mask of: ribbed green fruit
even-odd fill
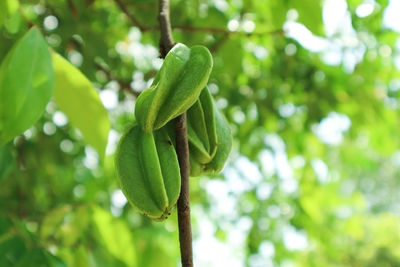
[[[212,96],[206,86],[202,91],[198,100],[187,112],[188,121],[187,122],[189,143],[191,155],[201,164],[209,163],[214,157],[217,150],[217,141],[216,122],[214,112],[214,105]]]
[[[211,172],[210,170],[206,171],[205,170],[205,165],[200,163],[194,159],[194,157],[190,155],[190,176],[194,177],[199,176],[203,174],[207,174]]]
[[[166,129],[161,129],[150,133],[146,133],[136,124],[123,135],[120,141],[116,157],[116,164],[117,174],[121,184],[122,189],[129,202],[143,214],[155,220],[161,221],[167,218],[170,210],[174,207],[178,199],[180,192],[180,186],[181,182],[179,164],[174,147]]]
[[[226,120],[223,114],[215,107],[214,110],[215,120],[217,139],[217,147],[216,152],[211,161],[206,163],[202,163],[197,159],[197,155],[194,150],[190,150],[190,164],[191,168],[190,173],[191,176],[198,176],[202,174],[213,173],[218,173],[222,170],[229,155],[232,145],[232,137],[229,125]],[[192,119],[188,117],[188,121]],[[189,147],[193,147],[191,143]]]
[[[204,169],[207,173],[210,171],[216,173],[220,172],[223,168],[231,150],[232,146],[232,136],[230,128],[228,123],[226,119],[222,113],[216,108],[215,109],[216,129],[217,133],[218,147],[216,153],[211,162],[206,164]]]
[[[221,171],[229,155],[232,145],[232,137],[229,125],[224,116],[215,105],[212,96],[207,87],[205,87],[198,100],[187,112],[188,137],[189,141],[190,159],[191,170],[190,172],[191,176],[197,176],[208,173],[217,173]]]
[[[180,115],[190,108],[197,100],[202,90],[206,85],[211,72],[213,63],[211,54],[207,48],[203,46],[195,46],[189,48],[182,44],[176,44],[167,55],[160,70],[157,74],[150,88],[143,91],[138,98],[135,107],[135,115],[139,124],[145,132],[149,133],[162,127],[169,121]]]

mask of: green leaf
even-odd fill
[[[18,237],[12,237],[8,239],[1,242],[0,243],[0,266],[14,266],[14,265],[26,251],[26,247],[23,239]]]
[[[66,267],[67,265],[61,261],[61,260],[54,256],[50,254],[46,251],[42,249],[38,248],[34,248],[23,255],[15,266],[17,267],[30,266],[38,266],[59,267]]]
[[[53,53],[53,61],[55,73],[55,87],[54,98],[59,107],[67,116],[72,125],[80,130],[86,142],[94,147],[98,152],[101,158],[104,158],[105,150],[107,143],[108,133],[110,129],[110,123],[106,109],[103,106],[97,92],[90,82],[78,69],[57,53]]]
[[[46,253],[47,258],[49,266],[54,267],[67,267],[67,264],[66,264],[59,258],[49,253]]]
[[[324,34],[323,33],[322,16],[322,6],[321,1],[309,0],[305,0],[301,1],[292,1],[293,7],[298,11],[299,17],[298,19],[300,23],[304,24],[309,30],[315,34],[320,35]]]
[[[0,26],[2,26],[7,17],[8,16],[14,14],[17,10],[19,6],[19,2],[16,0],[3,0],[1,1],[0,2]]]
[[[10,144],[8,144],[0,148],[0,181],[8,174],[11,169],[14,162],[14,156],[11,152],[11,149],[12,145]]]
[[[124,221],[118,218],[114,218],[110,213],[98,207],[94,206],[92,211],[93,221],[96,227],[100,241],[108,251],[111,254],[118,259],[124,262],[128,266],[134,266],[136,261],[136,250],[130,230],[127,225]]]
[[[34,124],[42,115],[53,93],[54,76],[50,52],[46,42],[37,28],[35,26],[27,33],[15,44],[2,63],[0,69],[0,145],[4,144],[16,136],[22,133]]]
[[[16,34],[20,29],[23,19],[20,13],[16,12],[10,16],[4,23],[5,27],[9,33]]]
[[[12,227],[12,223],[10,219],[1,215],[0,216],[0,239],[2,238],[2,234],[3,235]]]
[[[56,232],[60,229],[58,229],[62,224],[62,222],[67,215],[71,212],[71,207],[68,205],[66,205],[48,212],[47,214],[42,221],[40,231],[40,237],[43,241],[44,240],[51,238],[54,234]]]

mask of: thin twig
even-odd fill
[[[209,27],[202,27],[186,25],[176,25],[170,27],[174,30],[189,32],[200,32],[216,34],[233,35],[261,36],[268,35],[281,35],[285,32],[281,29],[270,31],[255,32],[231,31],[225,28]],[[144,25],[128,10],[127,3],[125,3],[120,0],[114,0],[125,14],[131,21],[131,22],[141,30],[141,32],[154,31],[160,31],[158,30],[164,31],[158,26],[148,26]]]
[[[226,33],[223,37],[216,41],[212,47],[210,47],[210,52],[213,53],[217,52],[229,38],[229,35],[227,34]]]
[[[34,26],[36,25],[27,17],[26,16],[20,6],[18,9],[18,11],[24,20],[28,25],[29,29],[30,28]]]
[[[199,27],[187,25],[182,25],[184,26],[173,26],[174,29],[181,30],[181,31],[202,32],[216,33],[223,34],[232,33],[226,29],[222,28],[210,27]]]
[[[123,81],[119,79],[115,76],[106,68],[100,64],[98,63],[96,63],[96,67],[97,69],[102,71],[106,76],[108,80],[112,80],[116,81],[119,85],[121,90],[123,90],[137,97],[139,96],[140,92],[136,91],[137,90],[132,89],[129,82]]]
[[[189,32],[201,32],[217,34],[222,34],[227,36],[234,35],[259,36],[272,35],[281,35],[285,32],[284,31],[280,29],[272,31],[254,32],[233,31],[223,28],[207,27],[187,26],[172,26],[173,30],[177,30]]]
[[[193,267],[192,236],[190,217],[189,186],[189,176],[190,172],[189,153],[187,131],[186,112],[175,119],[176,149],[180,167],[181,179],[181,193],[177,203],[178,217],[179,237],[181,256],[182,267]],[[160,38],[160,47],[161,55],[164,59],[167,54],[174,44],[169,16],[169,0],[159,0],[159,13],[158,18],[159,20],[161,37]]]
[[[129,12],[129,11],[126,5],[120,0],[114,0],[118,5],[120,8],[127,16],[142,32],[147,31],[147,28],[139,22],[133,14]]]
[[[69,8],[75,19],[77,19],[79,15],[79,12],[76,6],[72,0],[66,0]]]

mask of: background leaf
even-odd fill
[[[13,166],[14,158],[14,156],[11,151],[12,147],[12,145],[10,144],[8,144],[1,147],[0,148],[0,181],[10,172]]]
[[[136,260],[136,251],[132,237],[130,233],[129,229],[126,224],[122,221],[112,217],[110,213],[100,208],[94,206],[92,212],[93,224],[95,225],[99,235],[99,240],[108,251],[112,255],[116,258],[124,262],[127,266],[131,266],[135,264]]]
[[[320,0],[307,0],[297,1],[295,0],[291,2],[293,6],[298,12],[298,21],[303,24],[314,34],[323,35],[322,14],[322,4]]]
[[[104,158],[105,150],[107,143],[108,133],[110,129],[110,124],[107,112],[101,102],[98,94],[93,86],[90,82],[78,69],[57,53],[53,53],[53,61],[55,73],[55,87],[54,98],[60,109],[66,114],[72,125],[80,130],[86,142],[94,147],[98,152],[101,158]]]
[[[50,52],[48,47],[39,30],[35,26],[19,40],[5,58],[0,68],[0,145],[4,144],[27,129],[35,123],[43,113],[47,104],[51,97],[53,92],[53,70]]]
[[[2,0],[0,3],[0,28],[4,22],[7,18],[7,16],[12,15],[17,11],[19,4],[18,0]]]

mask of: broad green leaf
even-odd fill
[[[86,142],[94,147],[98,152],[101,158],[103,158],[110,128],[110,123],[107,112],[101,102],[98,94],[90,82],[78,69],[57,53],[53,53],[53,61],[55,73],[55,87],[54,98],[60,109],[67,115],[72,125],[80,130]]]
[[[113,256],[127,264],[127,266],[134,266],[136,261],[136,250],[131,234],[130,230],[127,225],[124,221],[114,217],[108,212],[98,207],[93,207],[93,221],[99,234],[99,238],[104,246],[108,251]]]
[[[10,219],[4,216],[0,215],[0,240],[2,239],[2,235],[3,235],[12,227],[12,223]]]
[[[16,34],[20,29],[23,19],[20,13],[16,12],[14,14],[10,15],[10,17],[5,21],[4,25],[8,32],[14,34]]]
[[[80,266],[85,267],[83,266],[88,266],[89,259],[89,255],[90,251],[89,251],[82,245],[76,245],[73,247],[67,247],[59,248],[61,249],[57,252],[57,256],[61,258],[68,266]]]
[[[2,26],[8,15],[10,15],[14,14],[17,9],[18,9],[19,3],[17,0],[1,0],[0,3],[0,26]]]
[[[65,263],[59,258],[47,252],[46,253],[46,254],[49,266],[54,267],[66,267],[69,266]]]
[[[61,261],[61,260],[54,256],[50,254],[46,251],[42,249],[38,248],[35,248],[20,256],[20,260],[18,262],[15,266],[17,267],[32,266],[39,266],[58,267],[64,267],[68,266]]]
[[[0,27],[3,24],[5,19],[6,19],[7,15],[7,1],[0,1]]]
[[[14,156],[11,152],[11,144],[8,144],[0,148],[0,181],[8,174],[11,169],[12,166],[14,161]]]
[[[31,250],[26,253],[22,255],[20,255],[20,259],[16,265],[14,266],[21,266],[19,267],[26,266],[30,266],[28,265],[35,266],[49,266],[47,258],[45,252],[37,248]]]
[[[56,232],[60,229],[58,229],[62,224],[62,222],[67,215],[71,212],[71,206],[67,205],[61,207],[51,211],[49,211],[42,221],[40,231],[40,237],[43,241],[53,236],[55,232]]]
[[[2,63],[0,69],[0,146],[9,141],[14,137],[22,133],[34,124],[42,115],[53,93],[54,76],[50,52],[46,42],[38,29],[34,27],[27,33],[15,44]]]
[[[62,244],[63,246],[70,247],[75,245],[84,233],[88,226],[89,221],[91,218],[86,207],[86,206],[73,207],[69,205],[65,205],[50,212],[47,215],[43,220],[41,224],[40,232],[40,236],[41,240],[50,240],[55,237],[57,238],[59,244]]]
[[[23,239],[18,237],[11,237],[11,238],[4,240],[0,240],[0,266],[14,266],[23,254],[25,253],[26,249],[25,243]]]

